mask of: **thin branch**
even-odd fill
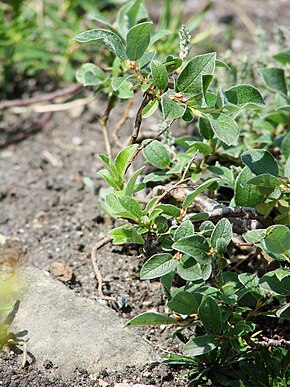
[[[259,345],[269,347],[279,347],[290,348],[290,341],[288,340],[282,339],[278,340],[274,339],[270,339],[266,337],[263,337],[263,340],[265,341],[261,341],[260,340]]]
[[[101,127],[102,127],[103,135],[105,143],[106,151],[107,155],[110,157],[112,156],[112,152],[111,147],[108,130],[107,123],[111,112],[114,106],[115,100],[116,100],[116,96],[112,94],[111,94],[109,98],[106,110],[104,114],[100,119]]]
[[[12,101],[7,100],[0,103],[0,110],[8,109],[9,108],[19,106],[28,106],[37,103],[50,101],[57,98],[65,96],[69,94],[74,94],[78,92],[83,86],[82,84],[74,84],[62,90],[60,90],[44,95],[38,96],[31,98],[26,99],[10,100]]]
[[[126,108],[123,115],[119,121],[117,123],[115,127],[115,129],[113,133],[113,137],[117,142],[120,138],[120,131],[126,122],[128,120],[130,111],[133,104],[133,100],[132,98],[128,100]]]
[[[145,93],[142,103],[138,110],[136,117],[134,126],[132,134],[129,141],[129,145],[136,143],[139,133],[142,122],[142,112],[144,108],[149,102],[150,100],[147,93]]]
[[[102,288],[103,284],[103,278],[99,269],[97,262],[97,254],[98,250],[104,246],[112,241],[112,237],[106,237],[97,243],[96,243],[92,249],[91,256],[91,260],[94,270],[98,283],[98,291],[100,298],[106,300],[115,301],[115,298],[104,295]]]

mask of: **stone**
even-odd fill
[[[111,309],[93,300],[78,296],[64,285],[50,277],[49,273],[33,267],[29,267],[21,269],[21,286],[18,311],[15,307],[15,315],[9,330],[20,336],[27,331],[27,338],[28,362],[35,358],[38,369],[49,361],[60,374],[66,377],[71,377],[76,368],[84,368],[91,373],[96,373],[103,370],[114,371],[124,370],[126,366],[141,366],[158,360],[158,355],[153,351],[152,347],[133,331],[124,327],[124,321]]]

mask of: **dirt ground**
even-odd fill
[[[84,107],[62,112],[54,113],[44,128],[31,136],[29,132],[42,117],[28,108],[22,109],[17,108],[4,111],[0,120],[0,238],[20,241],[26,252],[23,258],[23,264],[33,265],[49,271],[53,262],[60,262],[73,270],[74,278],[66,284],[78,294],[97,300],[99,296],[94,272],[90,260],[91,250],[95,243],[105,236],[109,228],[108,221],[97,207],[97,198],[100,188],[105,186],[96,174],[101,166],[97,154],[105,152],[102,132],[97,117],[104,111],[105,102],[99,95],[96,100]],[[117,382],[130,382],[169,387],[187,385],[181,371],[170,368],[163,364],[128,369],[121,373],[110,373],[104,372],[98,375],[89,375],[86,370],[76,370],[74,380],[63,380],[54,369],[48,368],[44,371],[38,371],[34,364],[20,370],[21,356],[14,352],[2,352],[0,356],[0,386],[95,386],[101,384],[100,380],[112,387]],[[150,309],[163,311],[165,302],[159,281],[140,281],[139,272],[143,263],[136,250],[107,245],[98,253],[98,266],[106,281],[103,289],[106,294],[116,298],[116,302],[107,302],[119,315],[127,319]],[[228,20],[233,20],[233,27],[235,34],[231,41],[233,51],[237,54],[242,47],[244,38],[253,49],[252,27],[256,25],[257,19],[267,29],[267,35],[276,22],[285,25],[290,22],[289,2],[284,0],[252,1],[245,0],[238,2],[214,1],[212,10],[208,18],[216,21],[219,31],[228,31]],[[178,343],[172,340],[169,331],[162,332],[160,329],[140,328],[139,333],[155,347],[161,354],[169,350],[178,351]],[[36,90],[32,80],[21,97],[42,94],[50,89],[49,85]],[[115,109],[109,124],[112,130],[121,116],[122,110],[119,104]],[[89,177],[94,181],[97,195],[93,195],[84,184],[83,177]],[[23,135],[28,138],[5,147],[6,141]],[[186,1],[187,7],[192,11],[201,6],[198,1]],[[124,129],[124,143],[132,125],[132,120],[129,120]],[[79,98],[90,95],[91,89],[77,94]],[[119,150],[113,144],[114,152]],[[146,130],[152,128],[147,123]]]

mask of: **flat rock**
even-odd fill
[[[11,326],[11,331],[17,334],[26,331],[29,339],[27,351],[33,356],[29,360],[34,357],[39,368],[43,367],[49,361],[63,375],[67,377],[71,376],[76,368],[83,368],[93,373],[106,369],[112,371],[122,370],[127,366],[140,366],[157,360],[158,356],[149,345],[139,336],[131,330],[124,328],[124,321],[118,317],[114,311],[108,307],[100,304],[96,301],[78,296],[71,290],[61,283],[51,278],[48,273],[33,267],[28,267],[23,269],[21,277],[21,294],[19,306]]]

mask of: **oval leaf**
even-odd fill
[[[257,88],[254,87],[250,85],[238,85],[232,87],[224,92],[227,99],[230,103],[238,106],[241,108],[247,107],[247,108],[251,107],[264,106],[264,102],[263,98]]]
[[[168,84],[168,76],[167,71],[165,67],[162,63],[157,60],[152,60],[151,65],[151,69],[153,80],[159,90],[163,90],[162,91],[166,89]]]
[[[244,185],[247,181],[254,177],[254,175],[249,168],[245,166],[238,176],[235,183],[235,190],[234,199],[236,207],[237,206],[254,207],[263,200],[263,196],[259,192],[256,187],[249,184]]]
[[[110,31],[103,29],[93,29],[81,33],[77,35],[74,39],[79,42],[101,41],[102,44],[117,55],[121,60],[126,60],[127,56],[125,47],[120,37],[114,33]]]
[[[246,152],[241,155],[241,158],[244,164],[248,166],[251,171],[256,175],[267,174],[267,173],[278,177],[278,166],[277,162],[274,157],[269,151],[261,149],[251,150]]]
[[[211,243],[212,247],[216,247],[217,241],[219,238],[223,238],[225,241],[227,245],[231,242],[232,236],[232,226],[228,219],[226,218],[222,218],[216,225],[211,237]]]
[[[180,314],[189,315],[194,313],[197,312],[198,307],[197,302],[195,298],[191,293],[184,291],[179,291],[167,304],[168,307],[175,312]]]
[[[164,119],[167,120],[173,120],[182,117],[184,114],[186,109],[186,105],[182,104],[179,103],[174,101],[167,96],[163,94],[161,101],[162,110]]]
[[[188,356],[192,356],[193,357],[202,355],[211,351],[217,347],[214,336],[210,335],[202,335],[204,336],[199,336],[194,338],[190,340],[185,344],[183,348],[183,352]]]
[[[207,117],[210,123],[212,129],[216,136],[222,141],[228,145],[232,145],[238,138],[239,134],[239,129],[238,125],[234,119],[227,115],[223,113],[221,113],[217,115],[216,114],[212,115],[207,115]]]
[[[155,140],[154,141],[147,145],[143,150],[143,154],[145,158],[149,163],[157,168],[161,169],[165,169],[170,163],[170,158],[164,145],[159,142],[159,141]]]
[[[210,296],[207,296],[203,301],[200,306],[198,312],[200,318],[206,330],[210,333],[216,334],[220,334],[222,329],[222,315],[219,307],[218,304],[214,298]]]
[[[142,268],[140,272],[140,278],[143,279],[151,279],[160,277],[176,269],[178,262],[177,260],[173,258],[170,254],[163,253],[161,254],[156,254],[146,261]]]
[[[157,313],[153,312],[145,312],[135,317],[128,321],[125,325],[125,327],[131,326],[144,325],[154,325],[173,324],[177,324],[177,321],[173,318]]]
[[[197,261],[204,264],[210,261],[210,256],[208,255],[210,248],[210,247],[206,238],[200,235],[195,235],[187,237],[178,240],[178,241],[174,243],[172,247],[177,250],[187,254],[192,257]]]
[[[135,61],[142,57],[150,42],[150,33],[152,22],[145,22],[136,25],[129,30],[126,39],[126,49],[127,55],[130,60]]]

